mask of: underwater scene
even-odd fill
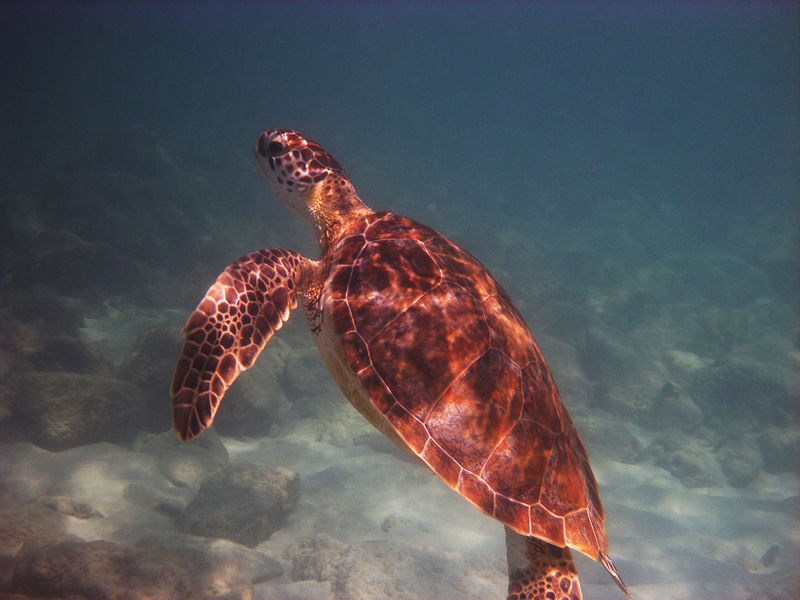
[[[171,386],[188,319],[222,271],[242,255],[264,248],[288,248],[316,261],[321,251],[314,230],[274,195],[252,151],[260,132],[274,128],[296,128],[331,152],[369,208],[399,213],[435,229],[477,258],[506,290],[536,339],[586,449],[603,504],[610,557],[636,600],[788,600],[800,598],[800,484],[798,480],[798,205],[800,172],[800,11],[796,2],[263,2],[3,2],[0,16],[0,599],[501,599],[508,589],[505,529],[371,424],[348,402],[323,361],[299,307],[225,394],[211,428],[187,442],[173,431]],[[626,598],[600,563],[573,549],[584,599]],[[395,342],[424,345],[444,323],[434,321],[427,330]],[[501,400],[505,379],[479,383]],[[450,367],[464,360],[455,350],[438,362]]]

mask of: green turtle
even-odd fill
[[[276,195],[311,226],[319,242],[320,260],[313,260],[287,249],[263,249],[245,255],[226,268],[209,290],[185,326],[186,337],[172,383],[173,422],[180,439],[189,440],[211,425],[224,393],[242,371],[252,366],[262,349],[300,301],[322,358],[347,398],[368,421],[488,515],[505,524],[509,579],[507,599],[581,599],[580,586],[570,547],[601,561],[623,592],[631,597],[609,557],[603,509],[583,444],[563,404],[550,371],[525,322],[505,290],[472,255],[435,230],[392,212],[375,212],[361,200],[341,165],[319,145],[296,130],[270,129],[259,134],[255,147],[256,160]]]

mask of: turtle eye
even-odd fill
[[[270,156],[276,156],[283,153],[287,150],[286,145],[277,139],[270,142],[267,147],[267,151]]]

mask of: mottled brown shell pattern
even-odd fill
[[[523,534],[536,536],[559,546],[569,545],[594,558],[607,553],[603,511],[584,447],[563,404],[548,368],[523,319],[504,290],[474,257],[434,230],[393,213],[374,213],[350,225],[326,257],[330,268],[322,299],[324,328],[332,326],[348,363],[372,401],[413,452],[419,455],[442,479],[485,512]]]

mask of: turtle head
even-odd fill
[[[342,223],[366,208],[357,195],[353,186],[341,165],[322,147],[298,131],[285,129],[268,129],[259,134],[254,150],[259,166],[276,195],[291,209],[314,227],[323,244],[323,238],[329,238]]]

